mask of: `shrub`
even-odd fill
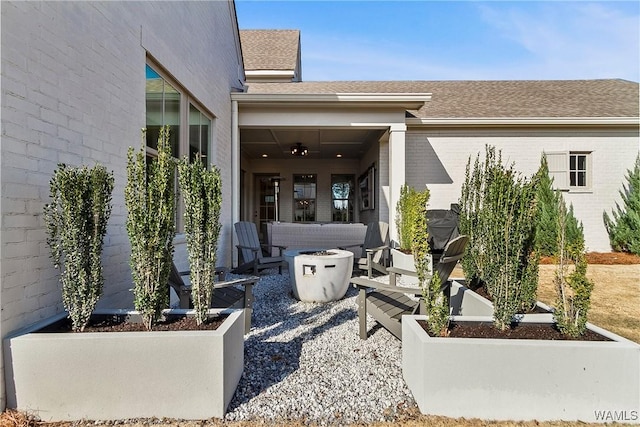
[[[558,261],[554,282],[558,296],[554,314],[554,318],[561,332],[572,337],[577,337],[583,334],[586,328],[587,316],[590,305],[590,298],[594,283],[586,278],[587,266],[583,233],[577,241],[569,241],[566,237],[571,226],[570,211],[567,210],[563,198],[559,197],[557,203],[559,213],[557,225],[558,233],[557,247]]]
[[[536,190],[536,218],[535,245],[537,254],[541,256],[557,256],[559,201],[562,197],[560,192],[553,189],[553,180],[549,175],[546,157],[543,153],[539,170],[536,174],[537,185]],[[573,207],[571,204],[569,210],[565,212],[566,216],[565,239],[572,244],[577,244],[583,237],[583,231],[582,224],[578,222],[573,213]]]
[[[496,326],[503,330],[507,328],[518,311],[527,310],[535,304],[538,274],[538,258],[534,252],[535,236],[535,196],[536,180],[528,180],[520,176],[514,169],[513,164],[506,168],[502,163],[500,151],[496,154],[495,148],[487,145],[484,163],[481,163],[479,153],[472,170],[470,158],[467,165],[466,179],[463,185],[460,202],[461,208],[461,234],[469,235],[469,243],[462,262],[466,277],[472,281],[484,283],[494,302],[494,318]]]
[[[151,329],[153,323],[159,319],[162,309],[168,306],[168,279],[172,264],[173,240],[175,233],[175,205],[174,180],[175,162],[171,156],[171,149],[168,126],[163,126],[160,131],[157,150],[158,156],[147,161],[144,144],[145,139],[143,134],[143,147],[135,154],[133,148],[129,148],[127,170],[128,181],[125,190],[125,201],[128,212],[126,226],[131,245],[131,264],[134,286],[134,305],[141,315],[147,329]]]
[[[442,282],[437,270],[427,286],[423,286],[423,298],[425,301],[428,318],[427,324],[431,333],[436,336],[444,336],[448,335],[447,329],[449,321],[449,303],[444,293],[441,288]]]
[[[616,251],[630,252],[640,256],[640,154],[636,159],[634,169],[629,171],[626,178],[627,184],[619,193],[623,202],[623,207],[616,203],[616,209],[612,213],[613,218],[610,218],[606,212],[603,213],[605,226],[608,232],[612,248]]]
[[[104,238],[111,211],[111,195],[114,185],[113,174],[107,172],[103,166],[97,165],[92,168],[72,168],[60,163],[50,182],[50,192],[51,202],[44,207],[44,216],[48,236],[47,240],[55,267],[62,270],[61,277],[63,305],[68,312],[74,331],[83,331],[87,324],[98,300],[101,296],[104,282],[101,258]]]
[[[424,213],[426,222],[426,204],[429,198],[429,189],[419,192],[409,185],[405,184],[401,188],[400,197],[396,206],[396,223],[398,231],[398,249],[409,254],[412,250],[412,246],[415,235],[424,232],[416,230],[416,226],[421,219],[420,216]],[[424,234],[426,234],[426,224],[425,226]]]
[[[217,244],[221,227],[220,220],[222,196],[220,171],[215,167],[208,171],[201,161],[200,156],[196,156],[196,160],[191,164],[186,157],[179,163],[179,181],[185,204],[185,230],[188,248],[190,268],[191,293],[197,322],[199,325],[205,322],[212,297],[215,273]]]

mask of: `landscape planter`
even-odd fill
[[[13,334],[4,340],[4,350],[6,377],[7,406],[34,413],[46,421],[80,420],[113,420],[133,418],[163,417],[181,419],[195,419],[222,418],[242,375],[244,362],[244,310],[211,310],[212,314],[221,312],[229,315],[215,331],[176,331],[43,333],[37,331],[65,317],[65,313]],[[137,312],[120,311],[99,311],[98,313],[136,316]],[[166,310],[171,314],[189,314],[188,310]]]
[[[472,291],[459,281],[453,279],[451,282],[450,299],[450,305],[453,309],[451,315],[478,316],[493,316],[493,304],[488,300],[475,292]]]
[[[455,316],[493,316],[494,310],[492,302],[479,294],[471,290],[464,285],[464,280],[458,279],[453,279],[451,283],[450,301],[450,305],[453,309],[451,314]],[[545,312],[552,313],[552,308],[538,300],[536,303],[536,310],[539,314]]]
[[[426,316],[404,316],[402,323],[402,356],[403,376],[422,413],[456,418],[460,417],[493,420],[517,420],[607,422],[618,421],[640,423],[640,345],[589,323],[587,327],[612,341],[555,341],[512,339],[457,338],[430,337],[419,324],[417,320],[426,320]],[[524,315],[522,322],[552,322],[552,314]],[[492,321],[491,317],[454,316],[454,321]]]

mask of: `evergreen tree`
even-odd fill
[[[553,189],[553,179],[549,175],[546,157],[543,153],[539,170],[536,174],[537,181],[536,194],[536,223],[535,240],[536,250],[540,256],[558,256],[558,248],[557,244],[558,236],[558,224],[559,208],[562,197],[559,191]],[[583,238],[583,225],[574,216],[573,206],[571,204],[569,208],[565,213],[565,238],[567,245],[574,246],[579,245]]]
[[[557,223],[558,213],[558,193],[553,190],[553,179],[549,176],[546,156],[542,154],[540,167],[537,173],[538,182],[536,192],[536,223],[535,242],[536,250],[540,256],[552,256],[556,254],[557,250],[557,241],[558,227]]]
[[[623,202],[623,208],[616,202],[616,208],[612,213],[612,219],[604,211],[604,222],[609,235],[612,248],[616,251],[630,252],[640,256],[640,154],[636,159],[634,169],[628,171],[627,178],[627,187],[623,185],[623,189],[619,192]]]

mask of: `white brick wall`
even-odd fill
[[[567,204],[572,203],[576,217],[583,223],[588,251],[611,251],[609,242],[602,218],[604,211],[610,212],[620,198],[618,192],[622,187],[627,169],[632,167],[638,152],[638,131],[599,131],[577,130],[554,131],[542,130],[518,131],[444,131],[432,132],[412,129],[407,135],[407,153],[406,160],[407,182],[419,189],[426,183],[431,192],[430,207],[436,209],[445,209],[458,201],[468,159],[471,155],[474,161],[478,151],[484,159],[484,148],[486,143],[502,150],[503,162],[515,162],[516,168],[529,177],[538,170],[542,151],[592,151],[593,178],[591,191],[584,193],[563,193]]]
[[[126,214],[123,192],[126,180],[126,151],[129,146],[139,147],[141,128],[145,126],[145,65],[147,53],[153,57],[216,118],[214,141],[219,146],[213,149],[223,175],[223,222],[229,222],[231,213],[230,92],[233,86],[238,87],[238,54],[233,6],[225,2],[18,2],[2,1],[2,53],[1,241],[0,250],[1,304],[0,331],[3,338],[11,331],[62,311],[61,296],[56,272],[52,267],[43,229],[42,206],[49,201],[49,180],[58,163],[63,162],[74,166],[101,163],[114,172],[113,210],[104,249],[105,293],[99,306],[132,307],[129,243],[125,228]],[[220,261],[231,262],[231,231],[226,230],[227,239],[220,244]]]

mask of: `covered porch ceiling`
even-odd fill
[[[299,143],[308,148],[309,154],[303,158],[316,159],[333,159],[337,158],[352,159],[359,159],[371,148],[372,144],[377,143],[384,133],[386,129],[372,128],[283,128],[240,128],[240,149],[247,158],[254,159],[260,158],[281,159],[301,158],[291,155],[291,147]]]
[[[239,147],[243,155],[252,160],[265,157],[272,159],[287,159],[296,158],[291,153],[291,147],[299,143],[307,147],[309,154],[304,158],[317,159],[334,159],[340,156],[347,159],[360,159],[393,126],[405,127],[406,110],[420,108],[432,95],[422,93],[245,93],[233,92],[230,97],[236,106],[238,113]],[[299,87],[289,83],[286,88],[291,89]]]

